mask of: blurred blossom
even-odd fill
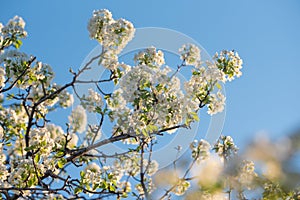
[[[228,197],[228,195],[226,193],[218,191],[216,192],[211,193],[207,192],[198,191],[194,191],[189,193],[188,193],[185,198],[187,200],[229,200]]]
[[[175,188],[173,190],[174,194],[178,196],[180,196],[184,194],[185,194],[185,193],[190,186],[190,183],[189,182],[185,180],[181,180],[179,179],[177,183]]]
[[[257,162],[261,164],[262,165],[261,169],[263,174],[268,178],[272,180],[277,180],[275,179],[283,178],[281,163],[286,157],[287,156],[291,146],[289,141],[288,139],[278,140],[277,142],[273,142],[268,138],[266,134],[264,135],[258,135],[255,139],[253,143],[249,146],[246,152],[246,157],[247,157],[255,162]]]
[[[154,179],[154,183],[159,187],[164,187],[168,185],[175,185],[177,182],[179,178],[178,179],[178,175],[174,170],[164,169],[165,170],[161,170],[155,175]]]
[[[71,126],[73,131],[76,132],[82,133],[83,132],[86,130],[87,121],[87,117],[86,113],[84,109],[81,105],[78,105],[72,112],[70,116],[69,117],[70,126]]]
[[[205,161],[195,165],[192,169],[192,176],[195,177],[193,176],[197,177],[198,184],[200,188],[214,188],[220,180],[220,175],[222,174],[223,168],[223,164],[219,158],[213,155],[206,160]]]

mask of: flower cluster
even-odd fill
[[[208,107],[208,114],[213,115],[219,112],[222,112],[224,109],[225,103],[225,99],[226,99],[224,95],[219,91],[218,90],[217,94],[211,94],[210,97]]]
[[[222,181],[221,176],[223,172],[224,166],[220,159],[220,158],[217,157],[213,155],[210,155],[204,162],[196,163],[196,164],[192,170],[192,172],[193,176],[197,177],[197,182],[199,187],[203,190],[215,190],[219,189],[219,185]]]
[[[15,106],[14,108],[8,107],[10,108],[3,108],[1,105],[0,110],[0,119],[3,125],[3,129],[4,139],[10,139],[10,138],[6,136],[11,135],[19,135],[19,133],[23,131],[26,123],[28,119],[28,117],[26,114],[25,110],[20,106]]]
[[[158,170],[159,164],[156,162],[158,161],[152,160],[149,162],[148,160],[144,160],[144,166],[148,166],[146,168],[146,174],[148,174],[150,176],[154,175]]]
[[[58,95],[59,97],[58,96],[58,101],[59,105],[63,108],[66,108],[72,106],[74,102],[74,98],[72,94],[71,94],[65,90],[63,91]]]
[[[19,16],[15,16],[13,19],[9,20],[9,21],[6,26],[2,26],[4,25],[0,23],[0,53],[3,53],[4,48],[6,48],[12,45],[17,48],[18,48],[21,46],[22,42],[20,39],[21,38],[25,38],[27,35],[27,33],[24,28],[25,28],[25,24],[24,20],[20,17]]]
[[[5,164],[6,160],[6,156],[3,151],[3,147],[1,143],[0,146],[0,187],[4,187],[5,185],[5,183],[4,182],[9,175],[9,173],[7,169]],[[4,138],[1,135],[0,139]],[[3,131],[3,129],[0,130],[2,133]]]
[[[51,138],[50,132],[45,128],[41,128],[43,129],[33,129],[31,133],[31,137],[29,145],[29,148],[25,149],[26,151],[33,150],[39,150],[39,153],[44,154],[47,156],[50,154],[55,144],[54,142],[55,142],[53,138]]]
[[[89,89],[88,91],[89,93],[86,97],[85,94],[82,98],[81,103],[84,108],[88,110],[88,112],[99,112],[101,109],[103,105],[102,98],[100,94],[96,92],[92,89]]]
[[[133,38],[135,30],[131,22],[124,19],[120,19],[116,20],[112,18],[112,14],[106,9],[101,9],[103,10],[98,10],[94,11],[93,15],[88,24],[88,30],[90,34],[90,39],[96,39],[102,46],[103,50],[100,57],[99,64],[112,71],[114,75],[115,81],[116,81],[121,77],[123,73],[119,68],[124,68],[126,72],[128,66],[118,62],[118,55],[127,44]]]
[[[180,88],[180,80],[176,77],[169,78],[168,74],[170,71],[169,67],[160,68],[161,61],[157,60],[164,60],[160,51],[154,52],[155,48],[152,47],[135,55],[136,61],[141,64],[131,68],[120,81],[120,88],[113,93],[110,97],[106,99],[109,107],[111,111],[110,116],[117,121],[116,125],[122,133],[128,133],[131,129],[137,134],[143,133],[143,135],[147,135],[156,131],[160,128],[168,128],[177,125],[182,122],[185,116],[184,111],[184,106],[189,106],[186,102],[183,94]]]
[[[87,117],[85,109],[80,105],[78,105],[72,112],[70,116],[69,117],[70,126],[71,126],[73,132],[83,133],[86,129],[87,121]]]
[[[54,149],[63,149],[65,146],[67,142],[67,140],[71,140],[73,136],[76,138],[75,134],[73,135],[69,135],[69,136],[66,135],[61,127],[54,124],[48,123],[46,126],[46,128],[50,134],[50,138],[47,138],[47,140],[54,140]],[[76,139],[73,139],[73,141],[76,140]],[[71,144],[70,146],[72,146]]]
[[[214,151],[222,158],[226,159],[230,157],[231,156],[236,154],[238,149],[234,143],[232,137],[228,136],[221,136],[218,140],[216,144],[214,146]]]
[[[184,61],[186,65],[192,65],[197,67],[201,64],[200,60],[201,62],[200,50],[196,45],[192,44],[184,44],[179,50],[179,52],[181,56],[180,58]]]
[[[219,53],[221,54],[216,53],[213,58],[214,58],[216,66],[221,70],[223,71],[226,76],[226,79],[230,81],[231,81],[236,77],[240,77],[242,74],[242,72],[240,71],[242,68],[243,61],[242,60],[239,56],[237,52],[224,50]]]
[[[6,75],[5,71],[1,66],[0,69],[0,89],[4,88],[6,79],[5,80],[5,75]]]
[[[124,173],[130,175],[130,176],[134,176],[139,175],[141,164],[141,159],[135,156],[137,156],[136,154],[132,154],[128,157],[129,156],[119,158],[119,160],[116,160],[114,164],[115,168],[118,169]],[[148,174],[146,175],[151,176],[155,174],[158,170],[158,165],[157,161],[153,160],[143,159],[143,161],[142,163],[145,169],[145,174]]]
[[[22,76],[21,78],[21,76],[24,72],[26,70],[29,68],[28,63],[30,59],[30,57],[24,53],[22,53],[17,50],[9,50],[4,52],[4,53],[0,55],[0,64],[3,64],[3,68],[5,69],[6,74],[5,74],[9,80],[10,83],[14,83],[18,78],[19,80],[17,86],[21,88],[25,88],[29,86],[31,84],[27,81],[29,77],[27,76],[26,78]]]
[[[96,141],[100,139],[102,135],[102,133],[100,129],[100,126],[98,125],[93,125],[89,124],[88,128],[85,134],[84,141],[85,141],[84,146],[87,141],[87,143],[91,142]]]
[[[88,30],[92,39],[96,39],[106,49],[104,50],[115,52],[113,53],[118,54],[126,45],[133,37],[135,31],[133,25],[128,20],[122,19],[114,20],[111,13],[108,10],[104,9],[102,10],[98,10],[94,11],[93,16],[90,20],[88,24]]]
[[[207,105],[208,109],[208,114],[212,115],[223,111],[225,103],[225,96],[221,93],[220,89],[220,85],[218,82],[223,80],[222,72],[213,65],[209,65],[207,68],[203,67],[193,71],[193,74],[190,80],[186,82],[184,86],[187,93],[187,97],[189,98],[196,104],[201,108]],[[214,93],[215,87],[219,87],[217,94]]]
[[[239,183],[244,186],[248,188],[249,189],[251,189],[251,187],[253,184],[254,179],[257,177],[257,173],[254,171],[255,169],[254,163],[252,161],[244,160],[243,161],[240,166],[240,172],[238,178],[239,176]]]
[[[145,65],[156,68],[161,66],[161,65],[165,64],[164,56],[163,52],[159,50],[157,52],[155,47],[150,47],[144,50],[145,51],[140,51],[139,53],[134,56],[134,61],[139,65]]]
[[[209,157],[210,153],[211,146],[210,145],[208,142],[202,139],[199,141],[195,140],[190,144],[190,148],[192,151],[192,158],[199,161],[202,160],[204,160]]]
[[[102,46],[102,53],[98,56],[99,60],[98,64],[103,66],[110,72],[109,79],[86,82],[97,84],[98,92],[91,89],[80,98],[81,104],[74,108],[68,118],[69,122],[63,127],[50,123],[49,114],[58,108],[67,108],[73,104],[74,99],[69,89],[73,89],[79,98],[75,85],[84,83],[77,78],[91,68],[90,62],[77,72],[70,70],[73,80],[63,85],[58,85],[53,82],[54,74],[50,65],[37,61],[35,57],[17,50],[22,44],[21,38],[26,37],[25,24],[22,18],[16,17],[5,26],[0,24],[0,171],[0,186],[9,188],[6,193],[0,193],[10,199],[15,197],[37,199],[63,199],[67,193],[74,198],[85,198],[85,194],[101,198],[107,195],[115,195],[119,198],[125,198],[130,194],[138,198],[148,198],[154,190],[158,189],[152,181],[160,165],[151,157],[154,145],[158,141],[157,136],[165,133],[174,134],[180,128],[190,128],[192,123],[199,120],[199,110],[207,105],[208,113],[212,115],[223,111],[225,104],[225,97],[221,92],[220,84],[239,76],[242,62],[237,53],[225,51],[215,57],[215,62],[201,60],[200,48],[193,44],[184,44],[179,50],[182,62],[175,71],[166,65],[163,51],[150,47],[138,52],[134,57],[135,67],[119,62],[118,55],[133,37],[135,31],[132,23],[122,19],[114,19],[108,10],[95,10],[88,24],[89,37],[98,41]],[[180,179],[179,172],[172,175],[168,183],[174,186],[167,191],[181,196],[189,189],[193,165],[199,164],[196,176],[202,177],[198,183],[201,190],[214,189],[216,185],[221,185],[219,179],[221,163],[210,157],[210,144],[204,140],[194,141],[191,145],[193,163]],[[227,136],[221,138],[213,148],[224,159],[237,150],[231,138]],[[100,148],[106,144],[122,141],[132,144],[126,152],[109,155]],[[239,182],[247,185],[255,175],[253,163],[245,162],[240,168]],[[192,68],[187,81],[183,84],[177,74],[181,68],[190,65],[183,70]],[[101,117],[96,125],[88,124],[86,111]],[[71,166],[81,170],[80,177],[71,177],[64,173],[69,171]],[[101,88],[103,82],[116,86],[116,90],[106,93]],[[112,128],[111,136],[102,140],[102,129]],[[84,133],[79,142],[78,133]],[[37,186],[38,190],[27,190]],[[61,187],[56,187],[56,179]],[[111,124],[105,122],[109,117]],[[111,165],[108,159],[112,159]]]
[[[122,196],[125,197],[129,194],[126,194],[131,191],[131,184],[127,181],[122,181],[121,179],[123,176],[122,170],[118,168],[114,168],[110,166],[104,166],[100,167],[100,166],[93,162],[89,164],[88,164],[84,170],[80,172],[81,181],[80,183],[81,187],[76,188],[75,191],[77,193],[82,191],[82,186],[87,191],[95,192],[99,189],[114,192],[118,192],[122,193]]]
[[[173,191],[175,195],[180,196],[184,194],[185,194],[185,193],[190,186],[190,183],[187,181],[183,180],[179,180],[176,186],[173,190],[172,193]]]
[[[226,193],[218,191],[216,191],[212,193],[205,191],[194,191],[196,192],[191,192],[187,194],[186,199],[187,200],[195,200],[199,199],[208,200],[229,200]]]
[[[10,185],[15,185],[19,187],[26,187],[28,184],[28,187],[31,187],[37,184],[38,182],[38,180],[36,176],[35,170],[32,159],[21,159],[16,162],[12,162],[11,165],[13,168],[12,167],[10,175],[8,178],[8,183],[12,184]],[[38,164],[37,162],[36,166],[39,171],[36,173],[40,173],[38,174],[43,175],[45,171],[44,167],[42,164]]]

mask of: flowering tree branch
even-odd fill
[[[54,74],[50,65],[37,61],[36,56],[30,56],[18,50],[27,34],[24,20],[17,16],[4,25],[0,24],[0,177],[0,198],[11,199],[98,199],[108,197],[120,199],[130,197],[141,199],[164,199],[185,194],[188,200],[190,196],[202,199],[231,198],[235,189],[239,199],[245,199],[245,190],[259,187],[264,190],[263,197],[271,199],[296,197],[298,189],[287,190],[276,181],[284,176],[278,172],[276,179],[268,174],[262,178],[254,171],[254,162],[244,159],[237,157],[237,148],[230,136],[222,136],[212,148],[205,140],[190,141],[191,161],[180,167],[181,158],[177,157],[173,162],[174,170],[158,172],[159,164],[152,156],[157,143],[166,137],[166,133],[176,135],[178,130],[191,128],[192,123],[199,121],[199,109],[206,109],[209,116],[224,111],[225,99],[220,83],[225,83],[241,76],[242,61],[237,52],[224,50],[214,56],[212,60],[203,60],[200,48],[193,44],[183,44],[179,51],[181,62],[174,71],[166,65],[163,51],[150,47],[137,52],[133,59],[135,64],[132,66],[119,62],[119,54],[133,37],[135,30],[132,23],[124,19],[114,19],[109,10],[95,10],[88,24],[90,38],[97,41],[102,47],[101,53],[90,59],[82,68],[75,72],[71,68],[72,79],[61,86],[53,82]],[[65,126],[60,126],[52,122],[50,113],[59,109],[69,107],[75,102],[71,90],[80,101],[80,105],[72,109]],[[109,72],[109,77],[83,80],[82,76],[91,69],[95,61]],[[114,154],[103,151],[98,148],[111,144],[122,142],[126,150]],[[190,75],[184,83],[177,77],[180,70],[188,70]],[[80,94],[77,85],[94,85],[96,90],[89,88],[85,94]],[[282,161],[268,154],[268,165],[277,166]],[[98,120],[94,125],[88,121],[87,113],[96,115]],[[102,130],[111,128],[107,138],[103,139]],[[109,84],[117,89],[107,91],[103,84]],[[198,191],[192,191],[192,183]],[[229,170],[232,165],[236,170]],[[264,148],[258,145],[257,149]]]

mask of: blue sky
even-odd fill
[[[244,61],[243,75],[240,79],[226,85],[227,103],[227,114],[223,133],[234,137],[239,147],[258,132],[264,130],[274,137],[288,133],[300,127],[300,106],[299,102],[300,96],[299,82],[300,68],[299,50],[300,44],[300,2],[296,0],[279,1],[275,0],[255,0],[243,1],[239,0],[183,1],[157,0],[145,1],[131,0],[123,1],[109,0],[78,1],[70,0],[34,1],[30,0],[24,1],[11,0],[3,2],[0,8],[0,22],[5,23],[16,14],[22,16],[26,22],[26,28],[29,34],[21,49],[29,54],[35,54],[39,59],[51,65],[57,75],[56,81],[62,83],[71,78],[68,74],[68,68],[78,68],[85,57],[95,46],[96,42],[89,39],[86,27],[93,10],[105,8],[111,10],[115,18],[124,18],[130,20],[137,27],[160,27],[173,29],[188,35],[197,41],[212,55],[217,51],[224,49],[236,49]]]

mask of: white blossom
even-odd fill
[[[200,50],[196,45],[192,44],[185,44],[179,49],[179,53],[181,56],[181,60],[185,61],[186,64],[189,65],[199,66],[201,58],[200,54]]]
[[[242,74],[242,72],[240,71],[242,68],[243,61],[242,60],[239,56],[237,52],[224,50],[219,53],[221,54],[216,53],[213,58],[214,58],[215,62],[219,69],[223,71],[226,76],[226,79],[230,81],[231,81],[236,77],[240,77]]]
[[[47,156],[51,153],[53,148],[55,145],[55,140],[51,138],[51,135],[49,131],[45,128],[41,128],[41,129],[36,128],[31,131],[31,132],[29,144],[30,147],[34,147],[35,150],[39,150],[39,153],[44,155]]]
[[[93,162],[89,164],[85,169],[85,171],[101,172],[99,171],[101,171],[100,166]]]
[[[0,187],[23,188],[39,187],[44,190],[32,195],[32,198],[57,199],[66,198],[58,193],[69,187],[77,193],[83,192],[92,197],[93,193],[114,194],[125,199],[131,190],[132,178],[139,181],[133,186],[141,199],[145,197],[145,186],[148,194],[155,190],[151,177],[158,172],[159,163],[148,156],[141,156],[140,146],[123,153],[109,155],[94,147],[106,144],[109,140],[98,141],[102,135],[102,128],[112,128],[112,141],[119,136],[131,136],[122,141],[126,144],[147,144],[143,150],[147,153],[159,133],[175,134],[179,127],[190,128],[191,123],[199,120],[199,109],[208,106],[208,114],[212,115],[222,111],[225,105],[225,97],[221,92],[220,83],[241,76],[242,61],[235,51],[223,51],[214,57],[214,62],[202,61],[200,48],[193,44],[185,44],[179,50],[182,62],[175,73],[165,63],[164,52],[152,46],[137,53],[134,57],[135,67],[119,62],[118,55],[134,36],[135,29],[132,23],[124,19],[115,19],[107,9],[94,11],[87,28],[91,39],[98,41],[103,48],[98,64],[111,72],[111,82],[117,89],[106,95],[99,88],[100,93],[90,89],[80,99],[82,103],[72,110],[65,128],[49,123],[48,114],[60,107],[64,109],[74,104],[74,96],[60,86],[52,82],[54,75],[50,65],[35,60],[36,58],[16,50],[22,45],[21,39],[27,36],[24,20],[16,15],[5,27],[0,22],[0,90],[13,86],[9,92],[0,95],[0,129]],[[195,166],[191,167],[183,177],[176,173],[161,176],[165,183],[173,186],[169,191],[178,196],[185,194],[191,184],[187,177],[199,178],[198,183],[201,189],[222,185],[220,179],[224,163],[210,156],[211,145],[205,140],[195,141],[190,145]],[[234,179],[247,187],[256,176],[253,161],[244,161],[239,169],[239,174]],[[231,137],[223,136],[213,148],[222,158],[237,150]],[[75,183],[64,173],[69,164],[83,166]],[[111,119],[111,124],[101,121],[96,125],[87,124],[87,111],[102,115],[101,120]],[[184,84],[184,89],[178,75],[180,68],[188,65],[187,69],[193,68],[189,78]],[[8,190],[7,195],[25,198],[30,194],[30,190]],[[49,179],[59,180],[62,187],[50,191]],[[87,132],[79,143],[78,133]],[[74,77],[75,84],[79,74],[71,71]],[[113,165],[109,165],[106,161],[114,157]],[[272,163],[267,167],[278,167]],[[142,172],[145,178],[140,180]]]
[[[2,126],[0,126],[0,140],[2,140],[4,136],[4,131]]]
[[[218,90],[217,95],[213,94],[210,95],[210,102],[208,106],[208,110],[207,113],[211,115],[214,115],[215,114],[223,111],[225,106],[225,101],[226,99],[224,95],[219,91]]]
[[[103,27],[104,26],[109,23],[112,19],[112,15],[111,12],[106,9],[101,9],[103,10],[97,10],[93,12],[93,16],[90,20],[88,24],[88,30],[90,34],[90,38],[97,39],[101,42],[103,41],[103,35],[102,31]]]
[[[134,61],[139,65],[147,65],[153,67],[159,67],[164,64],[165,64],[164,56],[163,52],[159,50],[157,52],[155,47],[150,47],[142,51],[141,51],[134,56]]]
[[[62,128],[61,127],[54,124],[48,123],[45,128],[47,129],[47,130],[50,134],[50,138],[54,140],[54,143],[57,148],[61,148],[64,147],[66,140],[64,132]]]
[[[103,105],[102,98],[100,94],[96,92],[92,89],[89,89],[88,92],[89,94],[87,96],[83,96],[81,103],[84,108],[88,110],[88,112],[95,112],[97,108],[98,109],[101,109]]]
[[[202,139],[200,141],[196,140],[195,140],[190,144],[190,148],[192,151],[192,158],[193,158],[198,161],[207,159],[209,157],[211,148],[210,144],[206,141]]]
[[[118,57],[114,52],[110,51],[105,51],[107,52],[102,53],[101,57],[100,62],[101,65],[110,70],[113,70],[117,69],[118,65],[119,65],[118,58]]]
[[[70,126],[71,126],[73,131],[76,132],[82,133],[83,132],[86,130],[87,121],[87,117],[86,113],[84,109],[81,105],[78,105],[72,112],[70,116],[69,117]]]
[[[24,30],[25,26],[25,22],[21,17],[17,16],[16,15],[13,19],[9,20],[9,21],[6,26],[5,26],[1,28],[1,32],[5,37],[9,36],[14,33],[19,35],[23,37],[25,37],[27,36],[27,32]]]
[[[71,106],[71,104],[72,106],[74,102],[74,98],[73,95],[68,92],[64,90],[64,91],[61,92],[59,96],[59,104],[62,108],[66,108]]]
[[[69,136],[69,137],[68,141],[69,139],[67,146],[70,150],[71,149],[77,146],[78,138],[78,137],[75,133],[71,133]]]
[[[107,51],[111,51],[116,54],[120,53],[121,51],[133,37],[135,30],[131,22],[127,21],[128,20],[122,19],[114,20],[111,13],[108,10],[105,9],[94,11],[93,15],[88,24],[88,29],[90,33],[90,37],[97,40]]]
[[[255,167],[253,161],[243,160],[242,164],[241,162],[239,177],[238,175],[239,181],[240,183],[245,186],[249,189],[251,189],[251,186],[254,180],[257,176],[257,175],[254,170],[255,170]]]
[[[187,190],[190,186],[190,183],[188,181],[182,180],[178,180],[177,184],[174,186],[176,186],[173,190],[174,194],[178,196],[184,195]]]
[[[88,128],[88,130],[87,130],[85,138],[88,140],[94,140],[96,141],[100,139],[102,135],[102,133],[99,126],[97,125],[89,125]]]
[[[1,67],[0,68],[0,88],[4,88],[6,79],[5,77],[5,73],[6,74],[4,69]]]
[[[150,162],[147,160],[144,161],[147,171],[146,169],[146,171],[149,176],[151,176],[155,174],[157,172],[158,168],[159,165],[157,161],[153,160],[150,161]]]
[[[234,143],[234,142],[231,136],[220,136],[220,137],[214,146],[214,148],[213,148],[218,155],[223,159],[225,157],[227,157],[237,153],[238,149]]]
[[[223,164],[220,159],[214,156],[210,156],[209,158],[204,161],[206,162],[200,162],[195,165],[196,166],[192,168],[192,175],[196,177],[197,177],[198,185],[201,187],[207,188],[214,187],[216,183],[217,184],[220,179],[220,176],[223,170]]]

